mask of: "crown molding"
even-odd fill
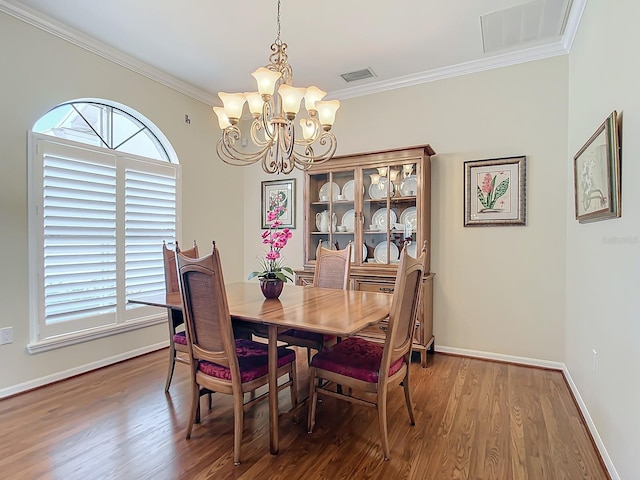
[[[147,64],[74,29],[23,5],[18,5],[14,0],[0,0],[0,10],[22,21],[49,33],[139,74],[195,99],[214,106],[216,102],[213,95]]]
[[[567,54],[568,52],[560,40],[556,43],[527,49],[516,52],[493,56],[489,58],[469,62],[395,78],[388,80],[331,92],[331,98],[342,100],[416,85],[484,71]]]
[[[587,0],[573,0],[568,17],[566,22],[565,29],[562,41],[565,49],[570,52],[583,14],[586,7]]]

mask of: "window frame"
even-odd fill
[[[179,164],[170,161],[147,158],[128,153],[90,145],[30,131],[28,136],[29,222],[29,254],[30,342],[27,346],[28,353],[37,353],[167,322],[167,313],[154,307],[134,306],[121,300],[125,298],[125,258],[124,205],[119,203],[124,197],[124,175],[128,165],[140,163],[150,163],[154,167],[175,169],[175,234],[178,239],[181,231],[181,169]],[[42,214],[43,196],[43,175],[44,145],[53,145],[57,148],[80,149],[99,156],[112,156],[116,164],[116,197],[118,204],[116,208],[116,222],[117,300],[115,322],[57,334],[56,329],[46,325],[44,311],[45,302],[44,293],[44,226]]]

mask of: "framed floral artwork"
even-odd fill
[[[464,162],[465,177],[464,194],[465,203],[464,214],[464,226],[497,226],[526,225],[526,156],[512,157]]]
[[[291,178],[285,180],[263,181],[262,184],[261,212],[262,224],[261,228],[266,229],[273,223],[268,220],[268,213],[276,209],[276,207],[280,207],[278,214],[278,219],[281,223],[279,227],[295,229],[295,193],[296,187],[295,178]]]
[[[621,217],[621,193],[619,127],[617,112],[613,111],[574,157],[575,214],[578,222],[585,223],[612,218]]]

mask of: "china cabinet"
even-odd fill
[[[404,247],[405,240],[409,240],[408,253],[414,255],[420,252],[423,242],[427,241],[427,266],[421,303],[423,315],[419,318],[415,336],[414,350],[420,351],[422,365],[426,366],[426,350],[433,350],[433,274],[430,270],[431,203],[430,198],[430,157],[435,153],[429,145],[398,149],[338,156],[320,165],[315,165],[305,172],[304,199],[304,269],[296,272],[296,283],[303,285],[312,283],[317,244],[321,243],[325,248],[342,249],[351,241],[352,245],[351,287],[355,289],[392,293],[400,252]],[[367,329],[363,334],[375,338],[384,338],[384,324]]]

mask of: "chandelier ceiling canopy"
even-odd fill
[[[251,73],[257,83],[257,92],[233,93],[218,92],[224,107],[213,107],[223,134],[217,145],[217,153],[224,162],[233,165],[249,165],[259,162],[266,173],[289,173],[295,168],[306,170],[314,164],[322,163],[333,157],[337,146],[336,138],[330,131],[340,104],[338,100],[324,101],[325,92],[314,86],[306,87],[292,87],[292,68],[287,61],[287,44],[280,39],[280,0],[277,1],[277,36],[272,46],[268,64]],[[241,119],[245,102],[253,118],[248,133],[241,130]],[[300,119],[300,109],[303,98],[307,115]],[[298,133],[294,123],[298,116]]]

